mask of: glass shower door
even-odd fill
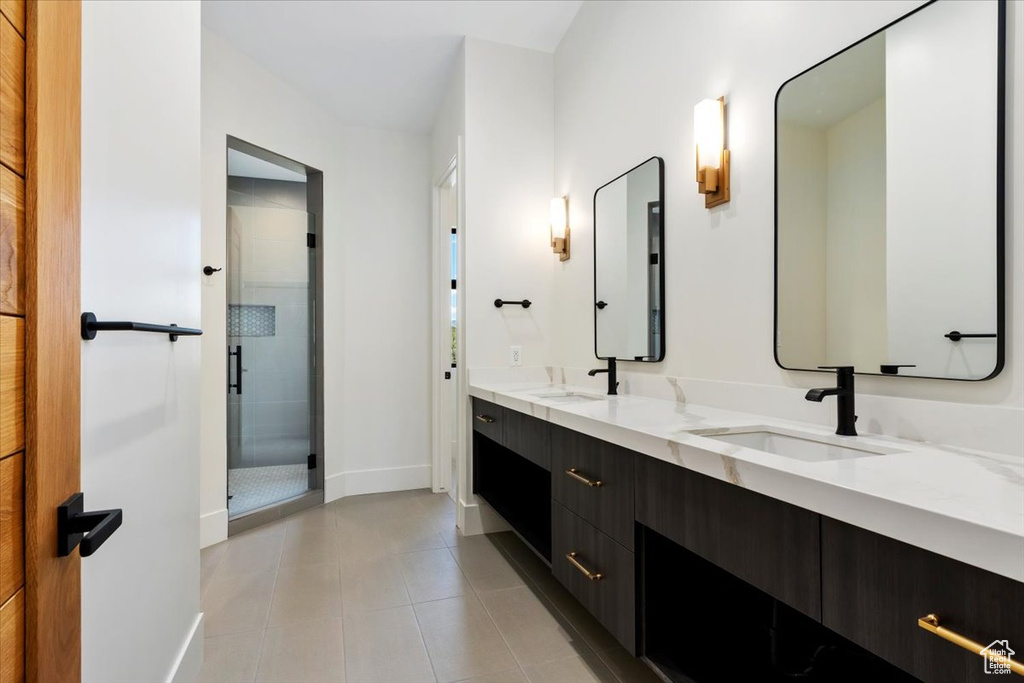
[[[300,496],[314,485],[308,467],[313,441],[312,368],[314,329],[314,260],[308,239],[310,214],[261,200],[257,193],[229,192],[227,281],[228,395],[228,505],[229,519]],[[260,180],[233,178],[235,186],[244,180],[258,184]]]

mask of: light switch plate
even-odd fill
[[[521,346],[515,345],[510,346],[510,365],[514,367],[522,366],[522,350]]]

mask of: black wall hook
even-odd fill
[[[527,299],[524,299],[520,301],[511,301],[503,300],[499,298],[494,301],[494,307],[499,308],[506,304],[511,305],[521,305],[524,309],[529,308],[533,303]]]
[[[203,268],[204,275],[209,276],[213,274],[222,270],[222,268],[214,268],[208,265]]]

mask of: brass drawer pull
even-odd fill
[[[570,552],[565,555],[565,557],[573,566],[590,580],[593,581],[598,581],[603,578],[602,574],[592,572],[587,569],[576,559],[578,555],[576,552]]]
[[[930,614],[917,620],[918,626],[962,648],[983,656],[988,656],[990,660],[1009,669],[1019,675],[1024,676],[1024,664],[997,654],[985,654],[987,647],[965,637],[940,625],[939,617],[934,614]]]
[[[477,421],[488,424],[495,422],[495,418],[489,416],[481,414],[482,415],[476,415],[475,418]]]
[[[579,474],[577,468],[572,468],[565,470],[565,474],[590,487],[601,487],[603,483],[599,480],[595,481],[590,480]]]

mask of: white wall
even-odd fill
[[[342,125],[292,88],[237,51],[218,36],[204,29],[202,37],[202,250],[204,262],[219,267],[225,261],[226,136],[230,134],[324,172],[324,231],[321,242],[324,264],[325,500],[365,492],[430,486],[429,356],[430,266],[430,144],[427,136]],[[208,545],[225,538],[227,517],[224,496],[226,476],[225,312],[226,292],[222,275],[204,279],[203,318],[202,453],[202,545]]]
[[[648,156],[663,155],[666,165],[666,253],[667,353],[664,364],[624,364],[622,370],[715,383],[720,401],[760,410],[790,410],[824,424],[834,420],[834,404],[804,405],[799,389],[827,384],[828,376],[780,370],[772,358],[773,319],[774,97],[779,86],[787,79],[921,4],[913,1],[878,2],[627,2],[585,3],[555,54],[555,193],[569,194],[574,258],[553,274],[556,312],[540,335],[550,341],[552,364],[578,368],[592,367],[591,266],[591,199],[594,189]],[[1024,352],[1024,218],[1020,178],[1024,155],[1021,133],[1012,126],[1024,116],[1020,87],[1024,25],[1018,3],[1010,3],[1012,64],[1007,77],[1009,101],[1007,208],[1008,365],[1000,377],[981,383],[858,377],[862,426],[918,438],[952,438],[950,430],[959,429],[964,442],[997,443],[983,433],[997,430],[1019,450],[1024,402],[1024,373],[1019,360]],[[707,211],[694,181],[692,106],[703,98],[726,96],[728,140],[732,155],[732,202]],[[783,402],[745,402],[757,393],[788,396]],[[869,400],[870,395],[933,401]],[[911,415],[945,415],[943,420],[910,419]],[[934,402],[953,402],[986,407],[980,410]],[[501,356],[476,358],[503,366]],[[977,429],[978,419],[990,427]]]
[[[889,342],[894,361],[916,363],[915,373],[947,375],[960,378],[984,377],[996,367],[995,340],[979,339],[952,343],[942,336],[950,331],[989,333],[996,332],[995,267],[996,234],[990,228],[996,221],[995,168],[992,152],[996,147],[995,104],[997,87],[995,34],[990,29],[996,22],[997,3],[955,3],[943,2],[886,32],[888,166]],[[1020,3],[1012,3],[1014,11],[1024,9]],[[1021,122],[1019,109],[1016,118],[1007,122]]]
[[[560,262],[550,248],[549,200],[560,193],[551,191],[554,152],[552,54],[467,38],[465,45],[465,206],[466,348],[468,368],[508,365],[510,344],[522,345],[523,365],[545,365],[552,341],[549,318],[556,306],[550,284]],[[528,298],[534,303],[528,310],[517,306],[493,307],[495,298],[518,300]]]
[[[200,340],[186,337],[173,344],[162,335],[112,332],[82,343],[82,483],[87,509],[123,508],[123,525],[96,554],[82,561],[82,680],[108,683],[168,680],[176,671],[180,681],[194,678],[201,660],[202,632],[199,612],[198,453]],[[200,191],[199,187],[200,11],[199,2],[98,2],[83,2],[82,55],[82,308],[103,319],[134,320],[200,326]],[[178,667],[179,658],[190,641],[193,645]]]

